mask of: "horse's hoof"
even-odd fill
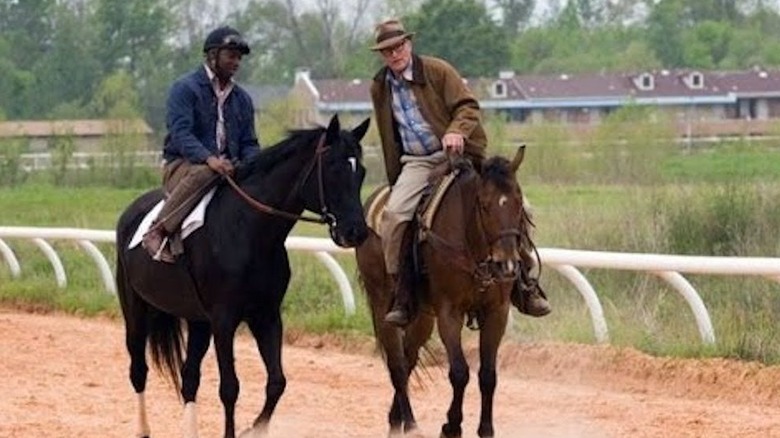
[[[256,426],[245,430],[240,434],[238,438],[263,438],[268,436],[268,427],[265,425],[261,426]]]
[[[494,436],[494,430],[492,426],[493,425],[487,425],[483,426],[481,425],[478,429],[477,433],[480,438],[493,438]]]
[[[446,424],[442,426],[440,438],[462,438],[462,431],[459,426],[457,427],[453,427]]]

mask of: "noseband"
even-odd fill
[[[320,137],[313,157],[301,179],[299,179],[290,195],[297,194],[311,175],[316,167],[317,169],[317,178],[320,206],[321,211],[319,217],[307,216],[303,214],[295,214],[278,209],[258,201],[242,190],[232,177],[226,175],[225,178],[229,184],[239,196],[251,206],[261,213],[265,213],[295,221],[299,220],[312,223],[327,224],[332,228],[336,225],[336,219],[334,215],[328,211],[325,201],[325,195],[324,191],[322,157],[329,148],[325,143],[326,134],[324,131]]]

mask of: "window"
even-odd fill
[[[493,97],[497,98],[501,98],[506,97],[507,93],[505,84],[502,82],[495,82],[493,85],[493,89],[492,91]]]
[[[687,80],[687,84],[689,88],[696,89],[700,89],[704,87],[704,82],[703,75],[699,72],[693,72],[688,75]]]
[[[652,74],[648,73],[643,73],[638,76],[634,78],[634,83],[636,87],[640,90],[652,90],[654,87],[654,79]]]

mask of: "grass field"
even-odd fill
[[[749,256],[776,256],[780,251],[776,230],[780,229],[780,169],[777,151],[770,147],[728,145],[718,149],[682,150],[652,163],[656,180],[639,184],[603,182],[593,178],[574,183],[554,174],[533,172],[551,165],[537,162],[531,146],[519,177],[534,207],[537,246],[621,251]],[[656,277],[627,272],[585,271],[602,301],[613,344],[635,346],[651,353],[687,356],[721,356],[760,360],[769,363],[780,363],[780,333],[774,323],[780,315],[780,286],[765,279],[689,277],[709,308],[718,341],[714,347],[702,346],[691,311],[681,296]],[[50,264],[30,242],[8,240],[22,263],[22,279],[11,279],[8,268],[0,264],[0,300],[29,308],[55,308],[86,315],[98,313],[117,315],[116,298],[104,292],[92,260],[72,243],[54,242],[63,257],[70,287],[58,291]],[[78,188],[38,184],[26,184],[0,189],[0,225],[112,229],[122,209],[144,189]],[[338,256],[355,289],[358,308],[356,315],[346,316],[335,281],[310,254],[292,253],[293,280],[283,307],[288,326],[313,331],[367,334],[371,329],[352,256]],[[552,340],[595,342],[590,317],[576,289],[552,270],[544,270],[542,280],[555,309],[547,318],[532,319],[515,314],[515,327],[510,336],[521,342]],[[327,231],[318,225],[298,224],[292,235],[325,236]],[[113,264],[113,246],[105,245],[101,248]],[[589,173],[587,159],[583,159],[581,173]]]

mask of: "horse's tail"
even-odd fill
[[[183,363],[183,337],[179,318],[167,313],[156,311],[150,315],[148,322],[150,352],[153,365],[162,376],[167,379],[174,385],[176,392],[180,394],[181,388],[180,370]]]

